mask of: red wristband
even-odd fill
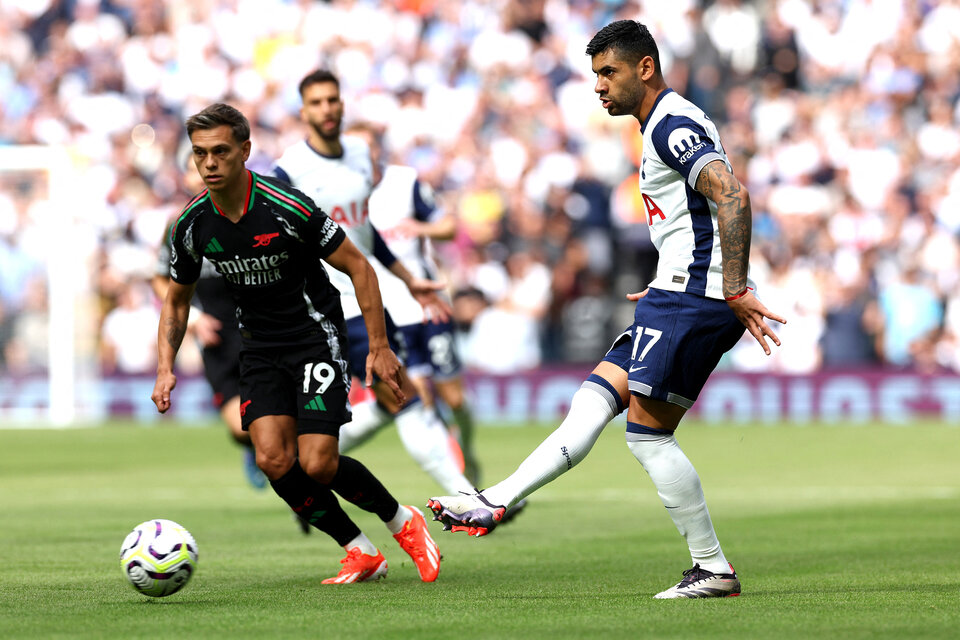
[[[748,286],[740,293],[729,297],[724,298],[727,302],[735,300],[745,296],[748,292],[753,290],[753,288]]]

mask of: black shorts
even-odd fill
[[[240,394],[240,371],[239,356],[241,349],[241,336],[235,327],[230,329],[224,328],[220,333],[221,341],[218,345],[203,348],[201,353],[204,367],[204,374],[213,391],[214,397],[214,404],[219,410],[225,402]]]
[[[285,415],[296,417],[298,434],[320,433],[338,436],[340,426],[351,419],[347,401],[350,383],[346,362],[342,358],[343,339],[336,342],[337,354],[333,354],[325,341],[317,340],[295,346],[245,347],[240,354],[240,389],[242,426],[245,431],[256,418],[271,415]]]

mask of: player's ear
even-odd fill
[[[244,141],[241,147],[242,151],[243,157],[244,162],[248,160],[251,152],[252,144],[249,139]]]
[[[638,75],[642,81],[650,81],[656,74],[656,64],[652,56],[648,56],[642,57],[637,66],[637,71]]]

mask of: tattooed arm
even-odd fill
[[[748,267],[752,228],[752,218],[749,194],[723,161],[716,160],[704,166],[697,178],[696,190],[717,204],[718,210],[718,223],[722,260],[723,282],[723,294],[734,313],[759,343],[768,356],[771,352],[764,336],[768,337],[778,346],[782,343],[763,319],[768,318],[785,324],[786,320],[768,310],[753,294],[747,285]]]
[[[176,377],[173,372],[173,367],[176,356],[186,332],[190,309],[190,304],[196,284],[184,285],[171,281],[161,311],[158,333],[158,360],[157,377],[154,390],[151,397],[161,414],[170,408],[170,394],[176,384]]]
[[[716,160],[707,164],[701,171],[697,179],[696,190],[717,204],[718,208],[718,221],[722,258],[723,280],[723,291],[725,299],[743,293],[747,286],[748,261],[751,241],[752,223],[752,216],[749,196],[746,190],[722,161]]]

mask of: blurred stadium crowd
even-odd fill
[[[230,101],[254,122],[252,169],[265,171],[285,147],[301,137],[297,83],[312,68],[327,67],[341,78],[347,122],[366,121],[380,128],[392,161],[415,166],[461,223],[457,239],[437,248],[451,288],[469,366],[503,374],[552,362],[595,362],[633,314],[623,294],[644,288],[656,265],[635,183],[641,134],[634,118],[610,118],[599,106],[585,46],[595,31],[614,19],[633,18],[648,24],[657,39],[669,85],[705,109],[720,125],[726,150],[752,197],[754,214],[753,273],[765,305],[790,319],[778,329],[784,346],[770,359],[747,340],[730,354],[728,367],[795,372],[873,366],[960,370],[960,4],[957,0],[643,0],[392,0],[0,0],[0,145],[51,145],[65,147],[82,179],[73,198],[91,243],[90,290],[96,296],[90,352],[104,372],[153,373],[158,307],[146,284],[165,223],[185,203],[183,118],[216,101]],[[25,173],[0,172],[0,371],[15,375],[44,369],[47,347],[45,216],[58,215],[44,205],[44,186]]]

